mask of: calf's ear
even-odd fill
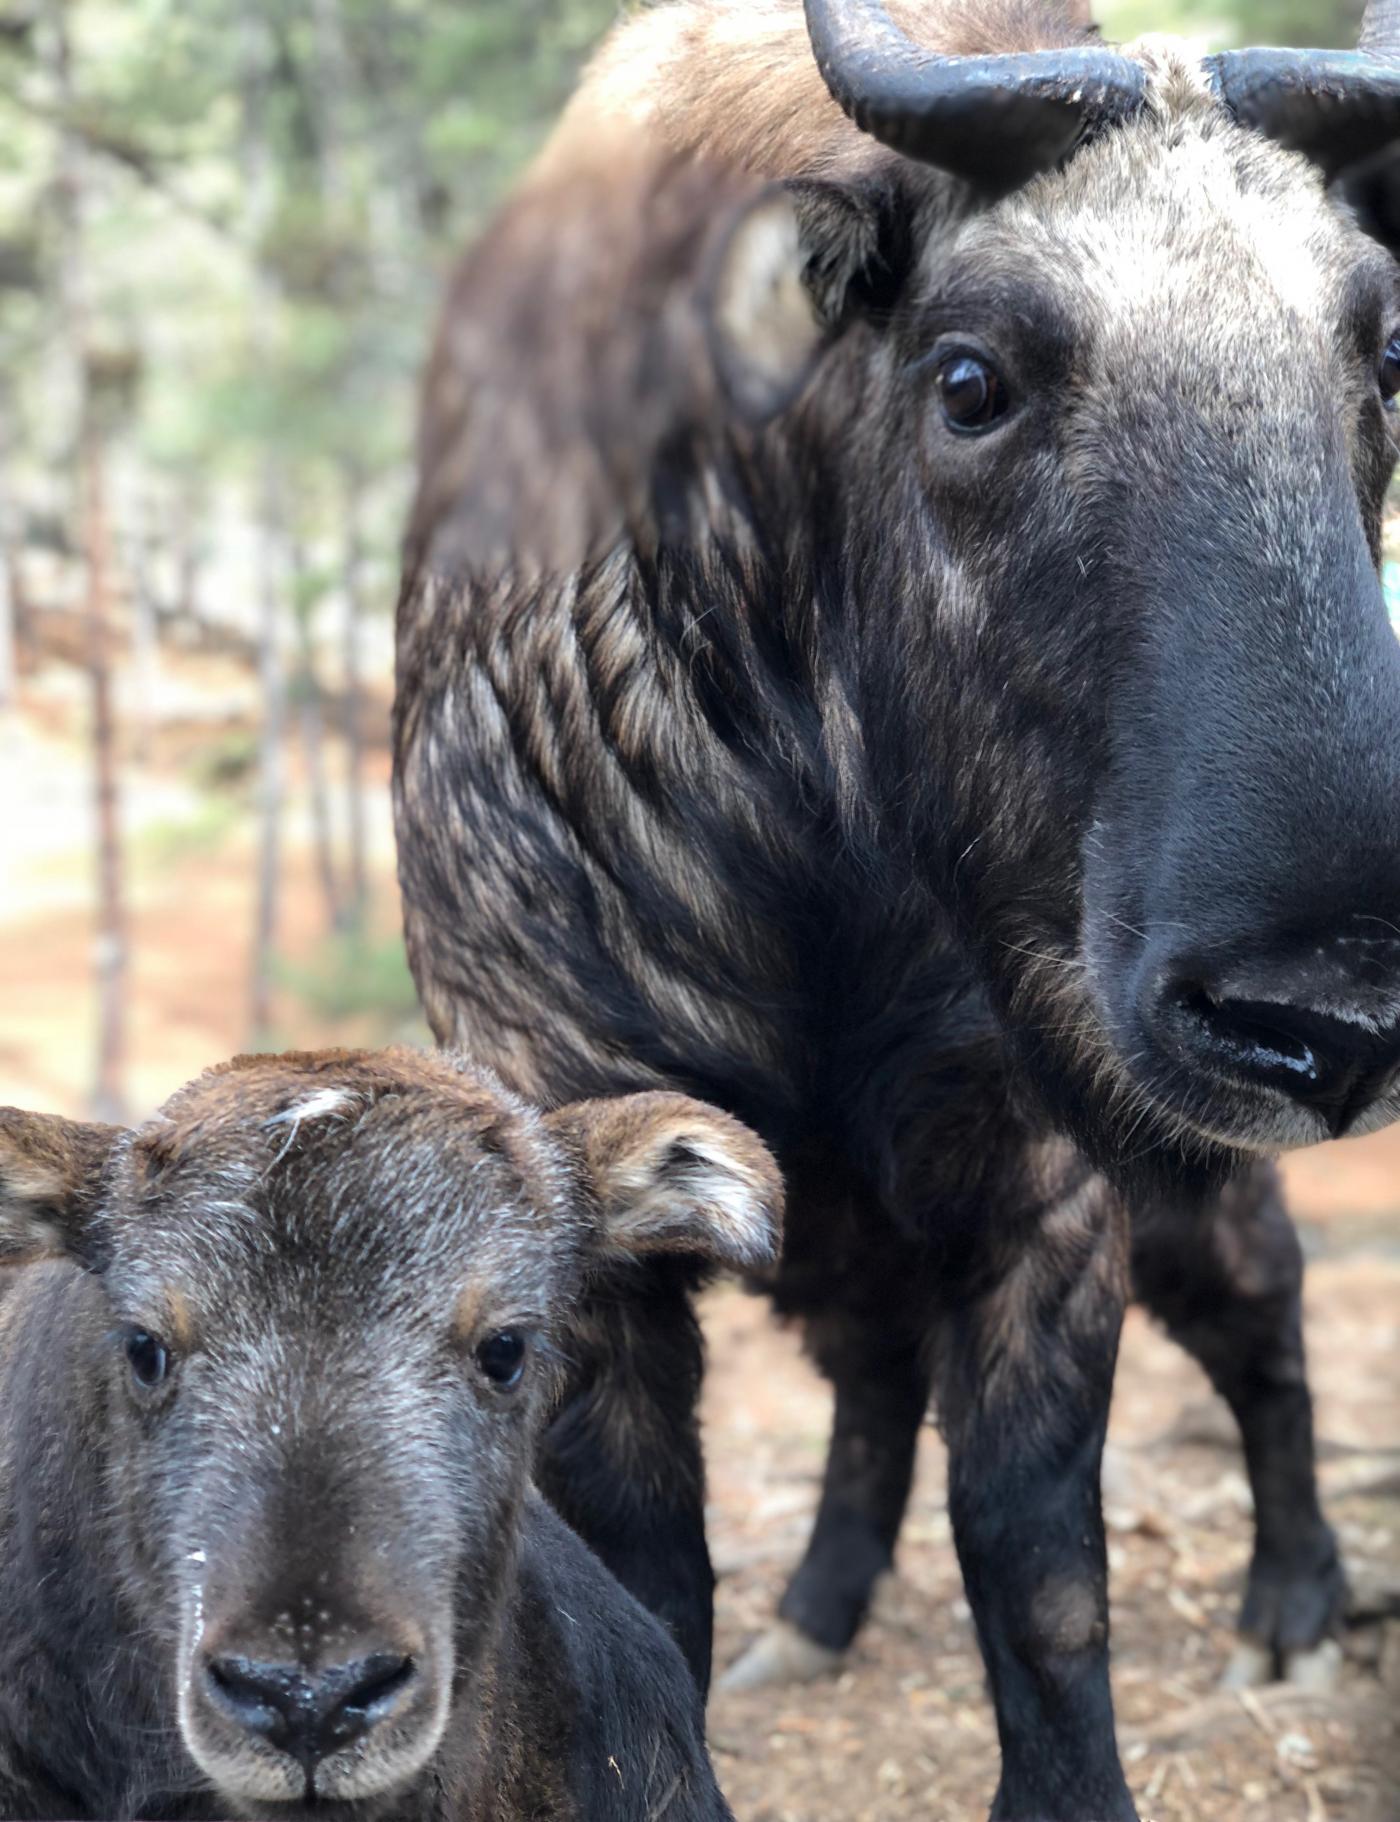
[[[649,1093],[572,1104],[547,1117],[549,1126],[562,1138],[599,1216],[599,1248],[603,1255],[619,1258],[665,1252],[697,1255],[734,1268],[755,1268],[775,1261],[781,1241],[782,1179],[770,1152],[748,1128],[715,1108],[678,1094]]]
[[[857,192],[826,182],[800,180],[767,186],[741,208],[722,236],[711,268],[704,301],[710,347],[723,393],[742,419],[756,426],[769,421],[797,398],[823,354],[857,314],[859,295],[878,260],[879,222],[875,208]]]
[[[0,1107],[0,1266],[25,1263],[42,1258],[69,1256],[91,1265],[98,1252],[94,1218],[99,1204],[103,1169],[121,1128]]]

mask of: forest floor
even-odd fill
[[[1114,1617],[1114,1676],[1124,1758],[1144,1816],[1156,1822],[1400,1822],[1400,1617],[1362,1626],[1350,1633],[1340,1689],[1329,1697],[1271,1688],[1242,1696],[1219,1694],[1251,1526],[1238,1447],[1196,1368],[1134,1311],[1125,1332],[1107,1479]],[[840,1678],[811,1686],[714,1695],[710,1719],[717,1769],[740,1822],[979,1822],[996,1787],[996,1741],[944,1510],[942,1447],[929,1430],[895,1576]],[[1358,1144],[1323,1149],[1290,1161],[1291,1195],[1310,1255],[1308,1331],[1327,1504],[1357,1579],[1400,1577],[1400,1128]],[[254,846],[247,802],[227,816],[188,784],[191,753],[211,732],[169,733],[149,764],[127,772],[132,915],[129,1089],[134,1112],[145,1112],[194,1071],[245,1046]],[[0,860],[0,1099],[78,1113],[88,1081],[92,1035],[87,779],[68,704],[36,696],[24,718],[0,723],[0,766],[8,807]],[[821,1473],[830,1407],[825,1389],[760,1300],[722,1286],[705,1306],[711,1365],[705,1403],[721,1668],[764,1628],[805,1539]],[[292,963],[313,964],[328,942],[304,814],[288,814],[282,887],[282,950]],[[385,751],[371,757],[371,867],[382,927],[396,919]],[[324,1016],[283,993],[275,1038],[300,1045],[359,1041],[369,1032],[353,1018]]]
[[[1277,1686],[1239,1695],[1218,1693],[1250,1543],[1251,1513],[1236,1434],[1199,1370],[1135,1309],[1124,1333],[1105,1480],[1114,1628],[1113,1674],[1123,1760],[1143,1817],[1154,1822],[1400,1822],[1400,1616],[1350,1629],[1339,1689],[1324,1697]],[[894,1575],[839,1678],[819,1684],[714,1695],[709,1716],[718,1775],[741,1822],[982,1822],[997,1782],[996,1737],[944,1508],[944,1451],[929,1430]],[[1295,1161],[1291,1199],[1311,1254],[1306,1314],[1325,1500],[1356,1584],[1400,1586],[1400,1138],[1390,1134]],[[792,1334],[777,1329],[763,1303],[727,1286],[712,1294],[705,1314],[711,1362],[706,1398],[712,1544],[719,1573],[717,1662],[721,1670],[766,1626],[806,1539],[824,1457],[831,1402]]]

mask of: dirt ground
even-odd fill
[[[1158,1822],[1400,1822],[1400,1609],[1351,1631],[1340,1690],[1324,1697],[1277,1689],[1241,1696],[1216,1694],[1249,1541],[1248,1502],[1238,1449],[1196,1369],[1135,1312],[1125,1334],[1107,1480],[1114,1604],[1114,1673],[1124,1758],[1144,1816]],[[949,1534],[940,1443],[929,1431],[896,1575],[840,1678],[814,1686],[715,1696],[710,1714],[717,1769],[741,1822],[981,1822],[996,1784],[995,1736]],[[1400,1131],[1292,1161],[1293,1200],[1310,1251],[1309,1333],[1327,1501],[1358,1586],[1400,1583]],[[91,1047],[89,876],[83,837],[87,777],[58,710],[0,724],[0,774],[9,808],[0,847],[0,1098],[69,1112],[82,1109]],[[146,1111],[189,1074],[246,1044],[246,969],[252,914],[251,832],[245,825],[187,840],[201,815],[172,763],[131,777],[132,1001],[130,1087],[133,1110]],[[821,1471],[829,1413],[828,1394],[760,1301],[721,1287],[705,1309],[711,1364],[705,1403],[721,1668],[764,1628],[805,1538]],[[313,956],[325,938],[302,821],[288,819],[283,948],[293,958]],[[393,922],[392,852],[382,753],[376,759],[372,862],[383,914]],[[288,1043],[355,1042],[354,1027],[321,1024],[288,1002],[280,1009]]]
[[[1250,1541],[1249,1499],[1232,1426],[1197,1368],[1134,1310],[1125,1331],[1106,1474],[1114,1628],[1114,1683],[1124,1761],[1143,1816],[1157,1822],[1400,1822],[1400,1614],[1350,1630],[1340,1689],[1325,1697],[1277,1687],[1239,1695],[1217,1693]],[[948,1527],[941,1444],[928,1432],[896,1574],[839,1679],[814,1686],[714,1695],[710,1724],[719,1777],[741,1822],[981,1822],[996,1786],[996,1738]],[[1400,1140],[1387,1136],[1298,1161],[1293,1199],[1310,1247],[1308,1328],[1326,1501],[1358,1589],[1400,1586]],[[706,1403],[721,1668],[764,1628],[807,1535],[823,1459],[831,1401],[791,1335],[777,1330],[762,1303],[725,1287],[705,1311],[711,1358]]]

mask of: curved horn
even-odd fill
[[[1310,157],[1330,178],[1381,153],[1400,138],[1400,0],[1368,0],[1357,52],[1338,52],[1257,48],[1220,55],[1207,61],[1219,94],[1237,120]]]
[[[1133,111],[1142,102],[1146,76],[1138,63],[1096,46],[988,56],[940,56],[914,43],[890,20],[880,0],[804,0],[808,29],[817,64],[832,96],[858,126],[894,150],[990,189],[1011,189],[1065,157],[1090,130]]]
[[[1367,54],[1384,58],[1400,55],[1400,0],[1371,0],[1367,5],[1359,39],[1359,48]]]

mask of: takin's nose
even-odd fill
[[[1195,967],[1167,967],[1157,972],[1157,989],[1145,1011],[1153,1036],[1180,1062],[1209,1078],[1276,1091],[1319,1115],[1332,1135],[1345,1134],[1394,1083],[1400,1064],[1400,941],[1346,938],[1287,963],[1237,968],[1217,977]]]
[[[258,1736],[299,1762],[308,1773],[318,1762],[366,1735],[402,1707],[418,1674],[412,1659],[389,1650],[372,1653],[354,1661],[309,1672],[301,1665],[260,1662],[237,1656],[210,1657],[205,1664],[206,1691],[213,1706],[245,1731]]]

